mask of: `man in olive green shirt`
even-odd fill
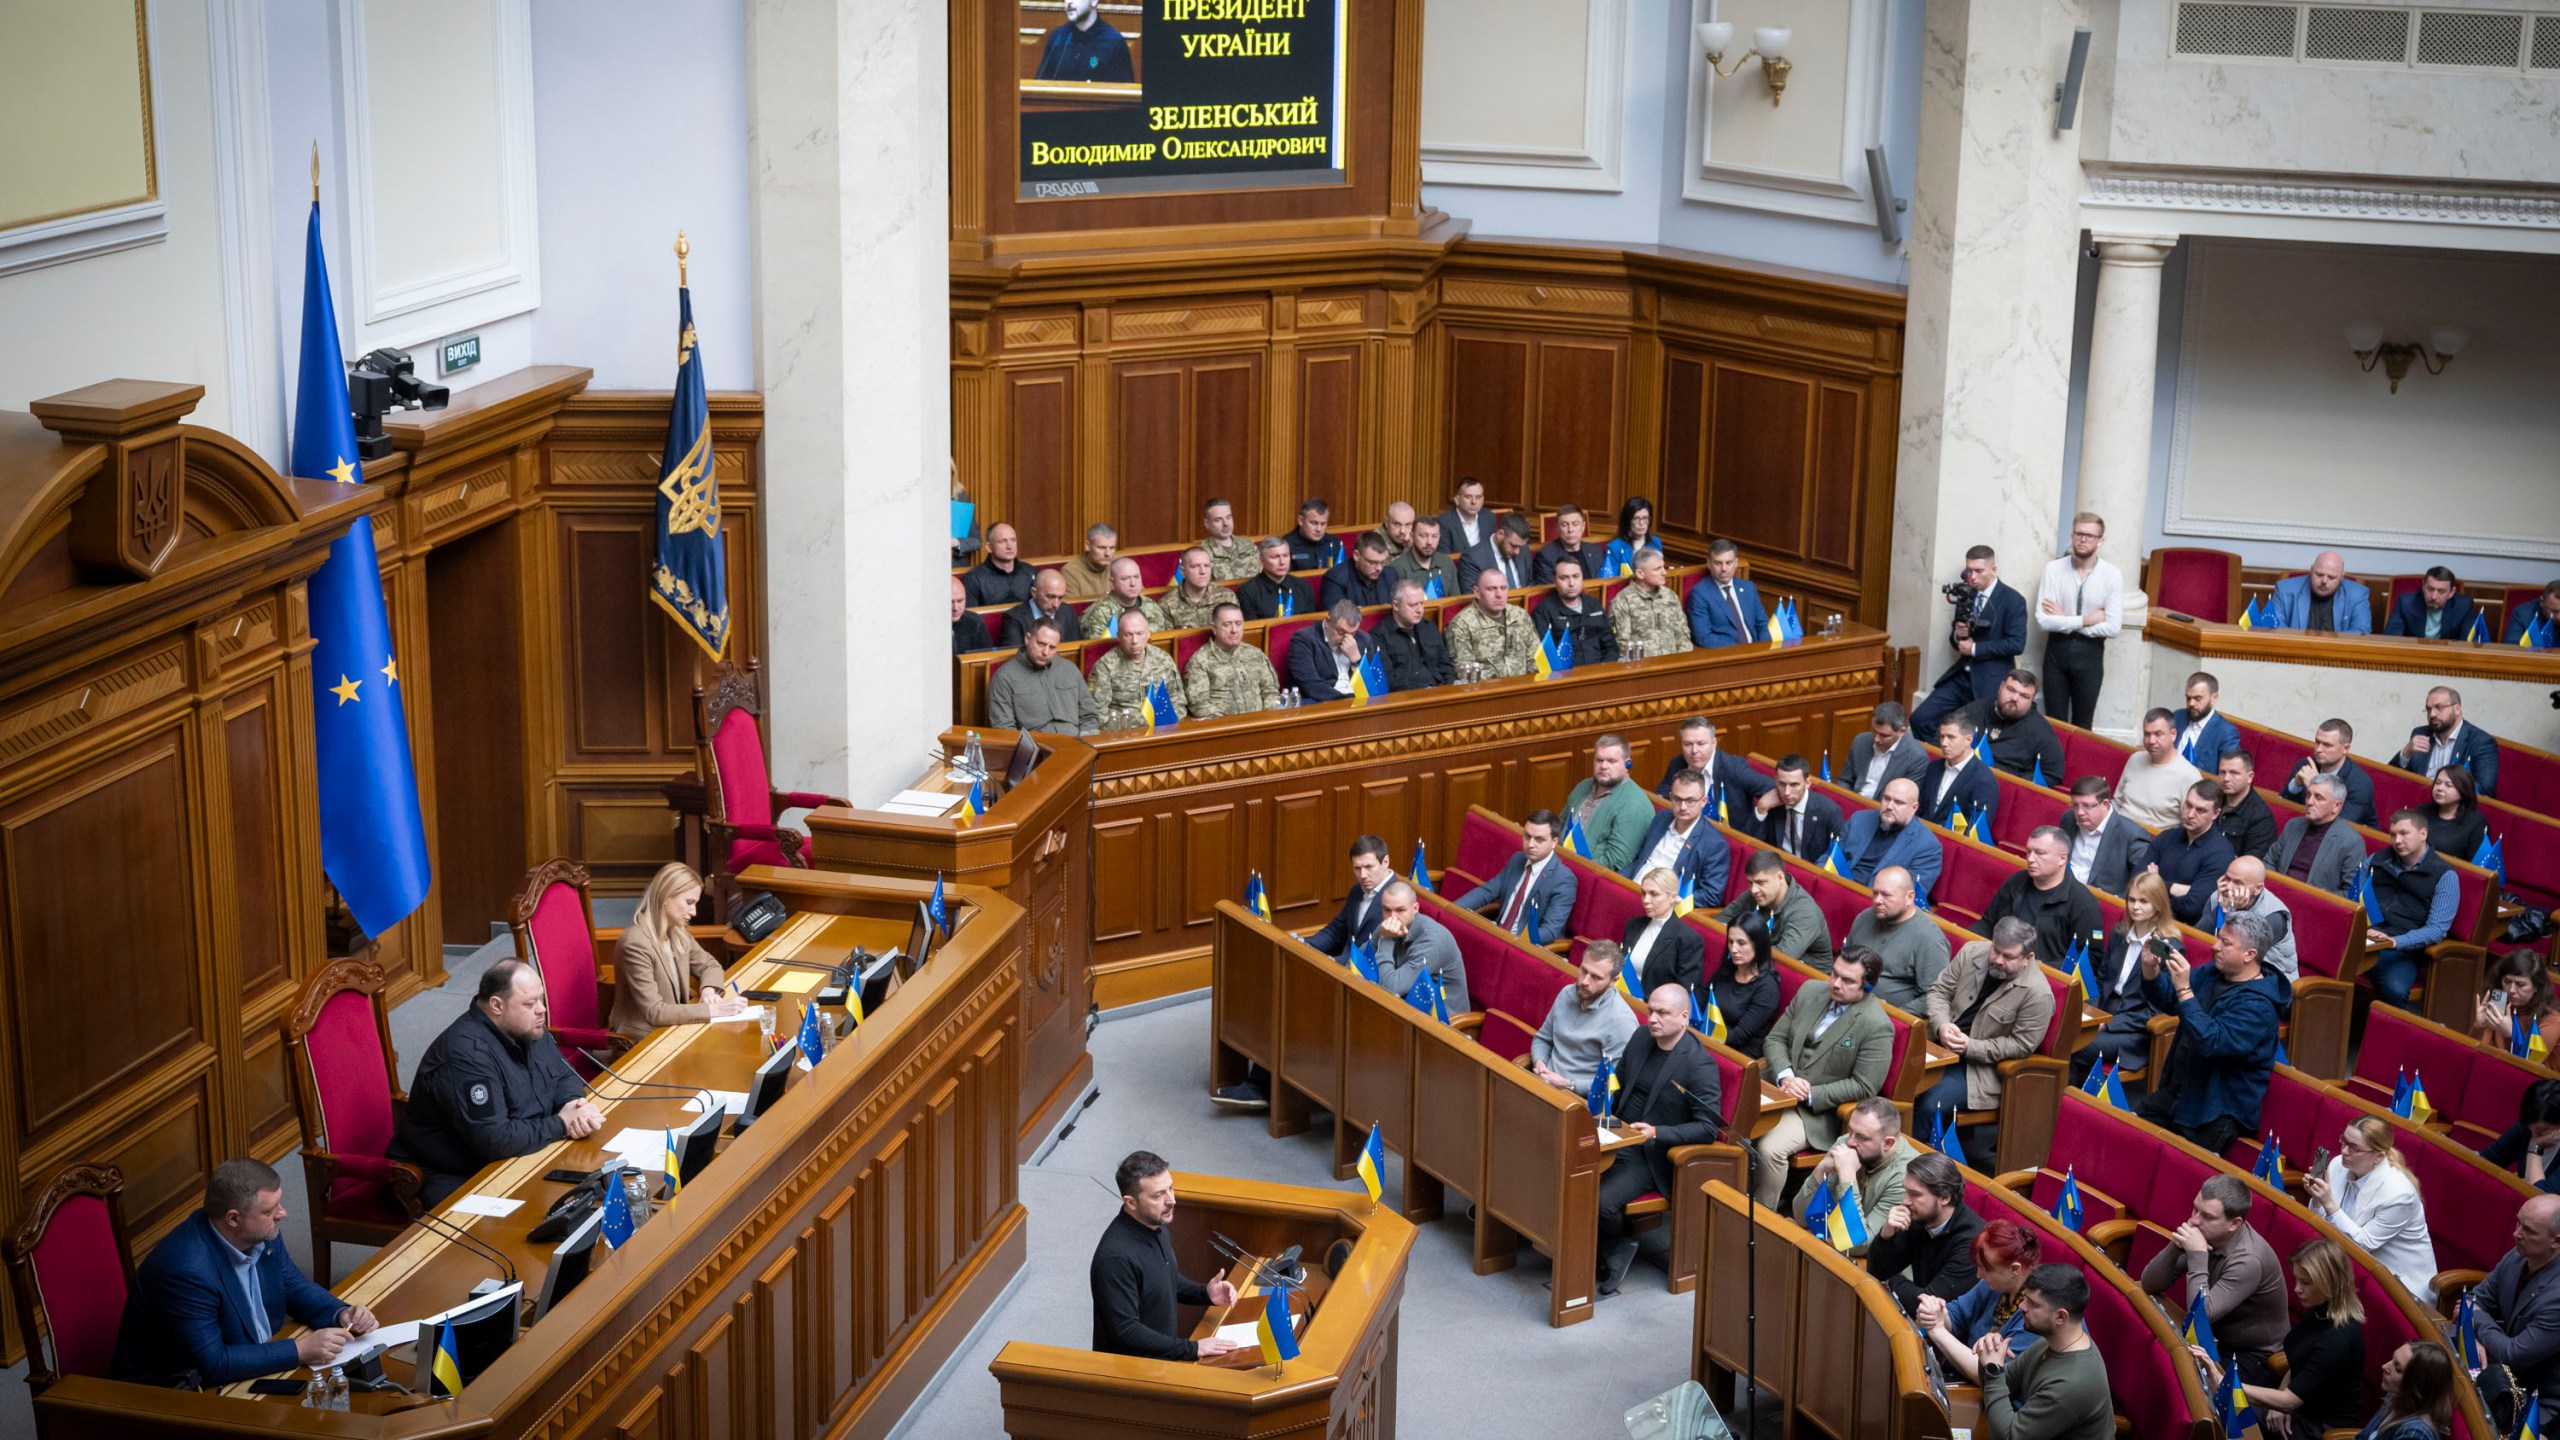
[[[1612,627],[1622,655],[1632,654],[1631,646],[1640,644],[1646,657],[1687,652],[1694,647],[1681,597],[1667,585],[1667,564],[1659,549],[1639,549],[1634,564],[1634,580],[1615,597],[1610,606]]]
[[[1186,687],[1169,654],[1150,645],[1153,628],[1145,615],[1132,611],[1122,617],[1117,646],[1095,664],[1087,680],[1096,705],[1100,711],[1134,710],[1146,726],[1158,723],[1152,712],[1150,690],[1162,684],[1176,721],[1189,715]]]
[[[1269,657],[1260,647],[1243,644],[1244,620],[1240,606],[1231,601],[1217,607],[1212,623],[1212,640],[1198,649],[1184,671],[1192,718],[1248,714],[1276,707],[1278,698],[1277,678]]]
[[[1110,591],[1085,609],[1081,624],[1082,638],[1089,640],[1106,638],[1116,633],[1116,622],[1125,614],[1142,614],[1153,629],[1174,629],[1169,617],[1157,601],[1144,595],[1139,563],[1133,558],[1123,557],[1110,562]]]
[[[1628,782],[1629,748],[1621,736],[1604,733],[1595,743],[1591,778],[1577,784],[1568,797],[1565,808],[1569,818],[1579,820],[1593,864],[1613,872],[1625,871],[1652,820],[1653,808],[1642,787]],[[1480,574],[1478,592],[1482,599],[1485,576]],[[1489,571],[1497,585],[1501,583],[1498,572]],[[1518,609],[1506,607],[1511,615],[1520,616]]]
[[[1746,890],[1716,916],[1720,924],[1731,925],[1747,915],[1757,914],[1770,931],[1773,944],[1782,953],[1826,973],[1831,967],[1833,951],[1822,910],[1807,890],[1795,883],[1778,851],[1765,849],[1754,852],[1745,864]]]
[[[1478,573],[1474,588],[1475,602],[1451,617],[1442,633],[1453,667],[1473,663],[1483,666],[1483,678],[1496,679],[1527,674],[1532,669],[1536,640],[1531,622],[1524,611],[1507,603],[1508,586],[1499,569],[1488,567]]]
[[[2086,1275],[2075,1264],[2047,1263],[2032,1269],[2018,1295],[2018,1308],[2025,1330],[2038,1338],[2021,1354],[2012,1356],[2007,1342],[1996,1328],[1976,1342],[1981,1388],[1980,1423],[1992,1440],[2113,1440],[2115,1419],[2104,1358],[2082,1325],[2090,1291]]]
[[[1246,580],[1260,572],[1256,542],[1235,535],[1233,507],[1227,500],[1213,498],[1203,506],[1203,521],[1206,537],[1200,547],[1212,558],[1211,580],[1222,583]]]
[[[1212,582],[1212,560],[1205,547],[1194,547],[1182,556],[1179,582],[1161,598],[1160,606],[1174,628],[1205,628],[1212,623],[1215,611],[1220,605],[1236,602],[1233,592]]]
[[[1427,593],[1434,576],[1439,579],[1439,593],[1431,598],[1448,598],[1462,593],[1454,557],[1447,553],[1442,542],[1441,522],[1437,516],[1417,516],[1412,525],[1412,547],[1391,559],[1391,566],[1400,576],[1424,585]]]

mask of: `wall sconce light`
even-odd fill
[[[1735,27],[1731,22],[1701,22],[1696,29],[1711,69],[1721,78],[1733,75],[1755,58],[1760,60],[1771,94],[1773,106],[1780,104],[1792,65],[1784,56],[1792,37],[1791,28],[1758,27],[1753,30],[1753,48],[1735,60],[1730,68],[1723,64],[1724,54],[1732,41]]]
[[[2429,375],[2439,375],[2468,342],[2468,331],[2451,327],[2432,327],[2424,344],[2385,341],[2383,323],[2367,319],[2349,323],[2344,335],[2362,370],[2369,374],[2379,362],[2388,378],[2391,394],[2408,372],[2413,359],[2422,362]]]

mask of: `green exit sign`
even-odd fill
[[[445,342],[440,348],[439,373],[448,375],[477,365],[481,359],[481,339],[477,334]]]

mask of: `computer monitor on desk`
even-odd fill
[[[422,1380],[431,1373],[437,1349],[447,1324],[453,1329],[460,1376],[466,1386],[501,1355],[520,1337],[522,1321],[522,1284],[510,1283],[453,1309],[420,1322],[414,1357],[417,1374]]]
[[[542,1286],[531,1320],[537,1323],[584,1279],[590,1270],[603,1216],[599,1206],[568,1235],[551,1253]]]
[[[1041,757],[1041,752],[1029,731],[1019,731],[1003,779],[1004,788],[1010,790],[1028,778]]]
[[[733,1133],[741,1133],[780,1098],[788,1072],[799,1053],[795,1045],[786,1044],[776,1049],[755,1071],[742,1109],[733,1127]]]
[[[713,1158],[725,1108],[713,1104],[690,1124],[675,1132],[674,1140],[677,1159],[677,1179],[680,1184],[690,1183]]]

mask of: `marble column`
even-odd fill
[[[938,0],[749,0],[747,19],[759,386],[765,398],[763,491],[772,766],[777,786],[837,793],[863,805],[884,799],[920,771],[925,751],[950,719],[947,566],[950,441],[946,14]]]
[[[1954,657],[1939,587],[1958,577],[1967,547],[1988,543],[1998,554],[2002,578],[2032,601],[2037,579],[2062,535],[2059,497],[2078,265],[2079,131],[2056,134],[2054,89],[2066,66],[2073,27],[2088,22],[2088,0],[1927,0],[1918,158],[1911,217],[1906,345],[1888,620],[1897,642],[1920,647],[1923,666],[1913,685],[1922,690]],[[2041,654],[2031,625],[2026,665]]]
[[[2124,570],[2128,588],[2123,632],[2108,643],[2095,729],[2122,740],[2137,735],[2149,692],[2150,649],[2141,636],[2147,608],[2139,566],[2149,507],[2162,266],[2177,244],[2175,235],[2094,234],[2100,265],[2092,319],[2079,460],[2077,509],[2100,514],[2108,525],[2107,557]]]

